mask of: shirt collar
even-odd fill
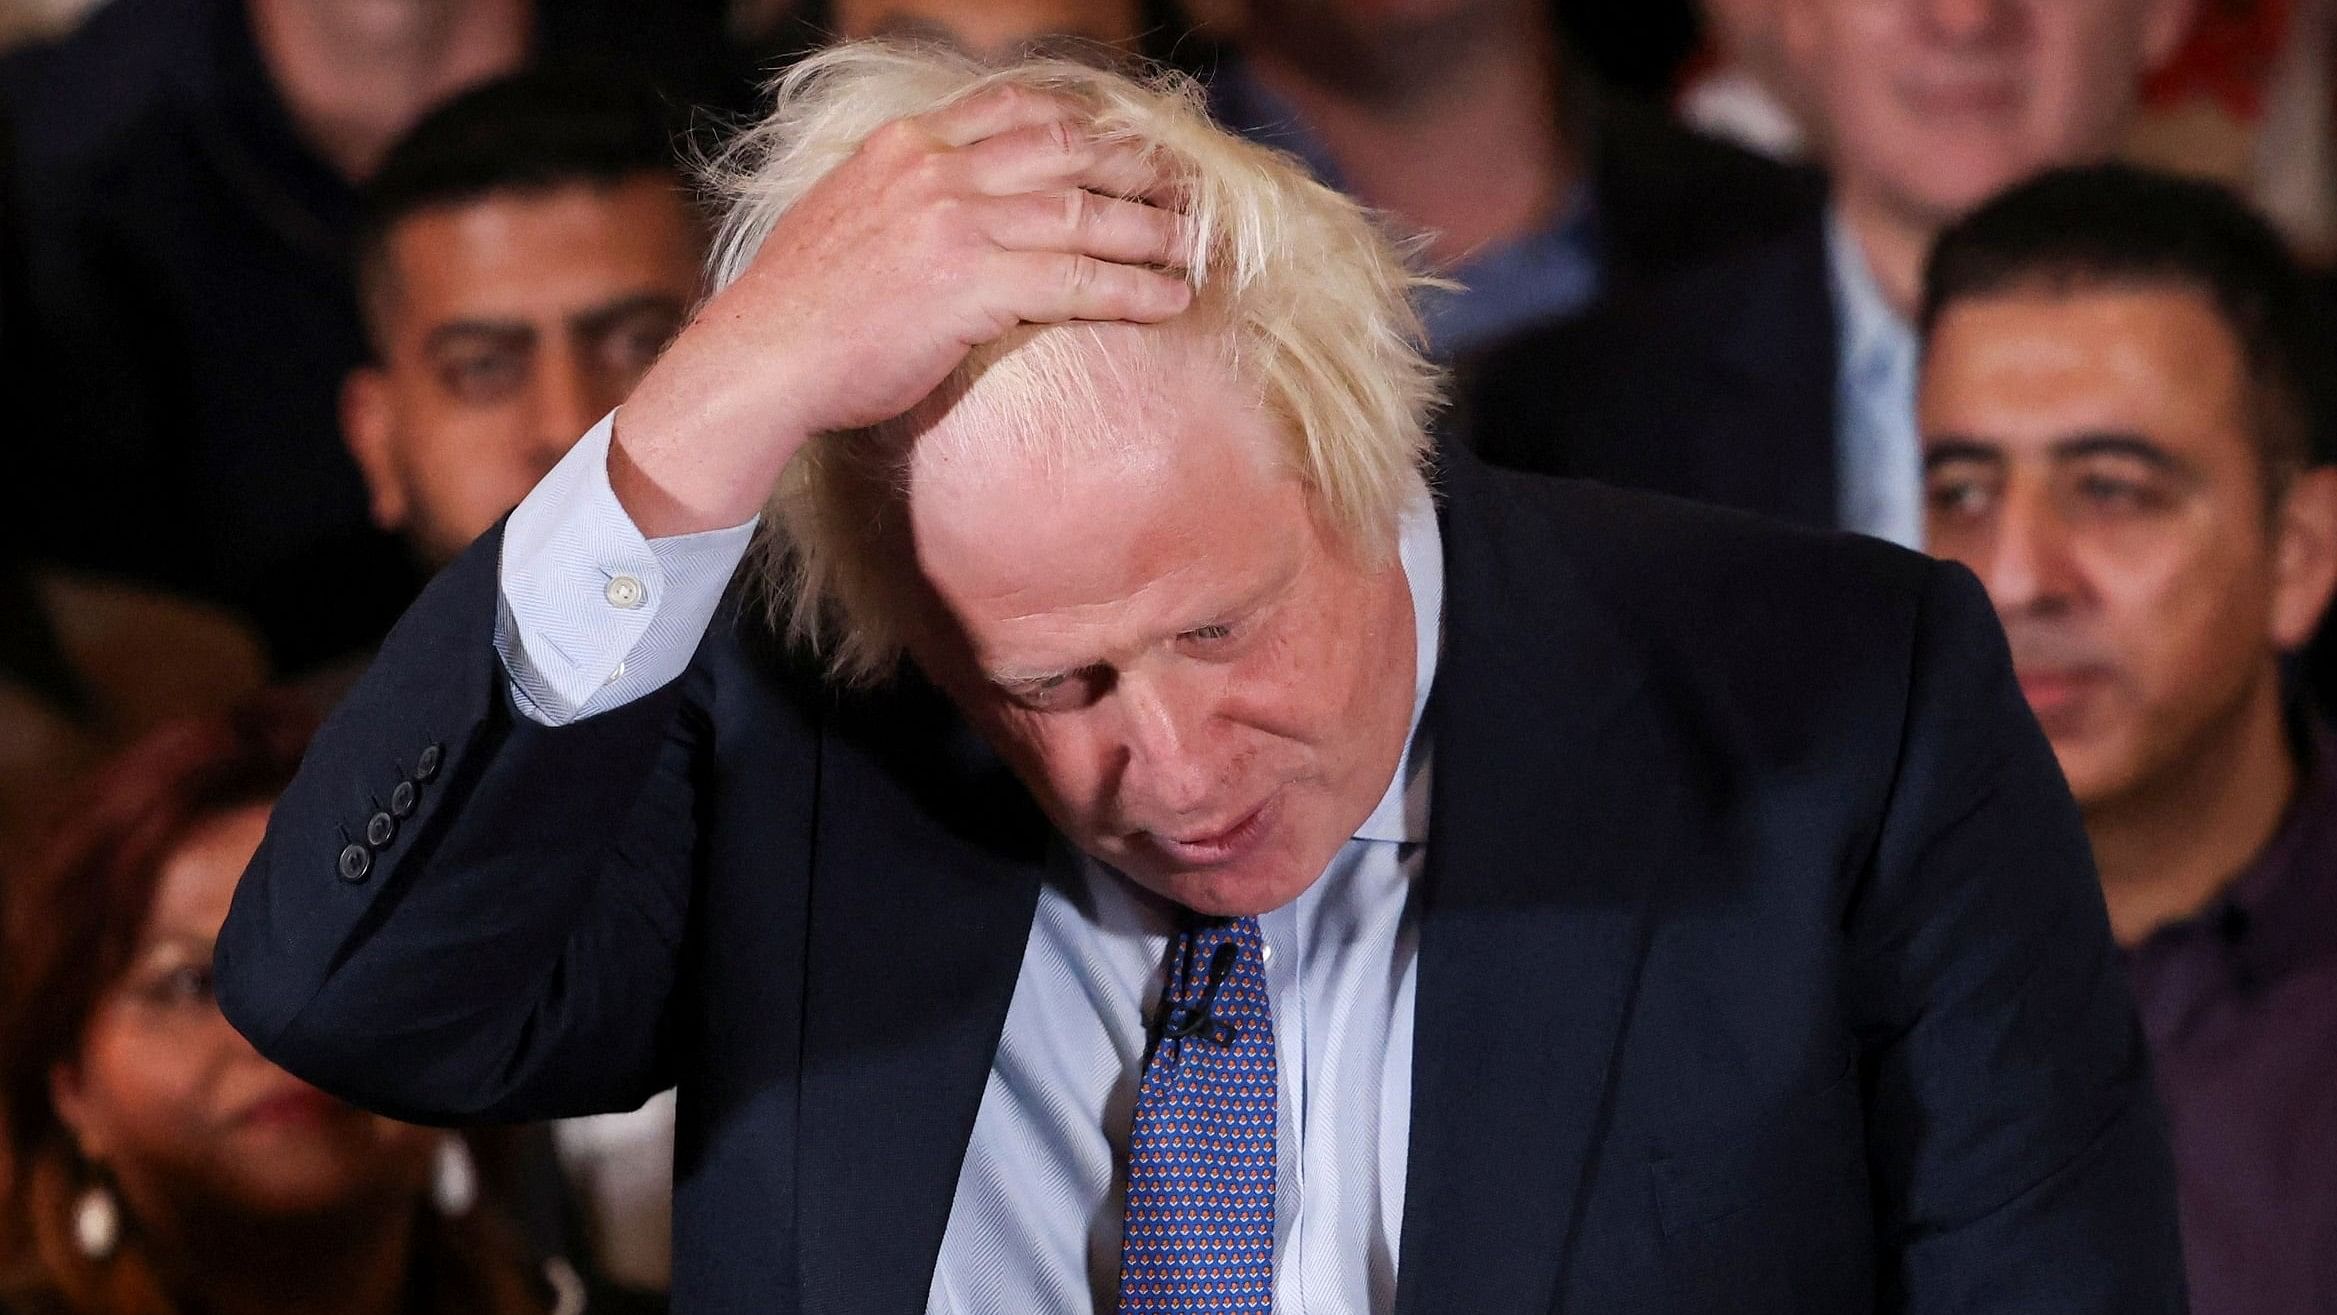
[[[1415,695],[1408,739],[1395,773],[1377,806],[1353,834],[1357,840],[1418,844],[1428,837],[1428,743],[1422,719],[1435,674],[1441,643],[1444,555],[1432,500],[1423,485],[1403,514],[1399,542],[1400,560],[1413,601],[1416,641]]]
[[[1917,348],[1913,327],[1887,302],[1859,243],[1837,210],[1829,207],[1825,220],[1830,296],[1842,330],[1843,359],[1849,374],[1860,375],[1879,370],[1897,370],[1912,364]]]

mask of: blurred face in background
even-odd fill
[[[937,41],[978,57],[1001,62],[1032,52],[1077,54],[1085,41],[1132,51],[1141,33],[1142,18],[1137,0],[836,0],[832,7],[837,34],[846,39],[890,37]]]
[[[1781,29],[1790,66],[1808,87],[1796,101],[1811,111],[1813,130],[1845,200],[1882,209],[1910,227],[1938,228],[2009,185],[2050,166],[2101,158],[2118,145],[2145,73],[2169,56],[2188,24],[2191,0],[1782,0]]]
[[[147,1221],[263,1220],[334,1214],[350,1207],[419,1197],[427,1180],[436,1133],[359,1111],[317,1091],[261,1058],[222,1016],[211,994],[211,953],[238,879],[260,843],[268,813],[254,804],[199,822],[165,861],[127,970],[99,997],[75,1058],[51,1072],[52,1101],[85,1160],[101,1167],[116,1181],[131,1218]]]
[[[2254,387],[2237,341],[2206,297],[2183,288],[2000,293],[1950,304],[1937,322],[1925,358],[1919,408],[1926,449],[1930,550],[1970,567],[1985,584],[2008,635],[2020,683],[2083,807],[2134,797],[2203,757],[2279,690],[2278,658],[2311,636],[2337,577],[2337,474],[2323,469],[2294,477],[2275,505],[2257,440]]]
[[[520,501],[582,434],[620,402],[677,329],[696,297],[704,234],[676,178],[647,172],[609,185],[578,183],[540,191],[501,192],[416,213],[390,229],[369,299],[380,363],[352,373],[343,392],[344,435],[368,482],[375,522],[406,537],[425,564],[442,566]]]
[[[1420,28],[1441,26],[1482,14],[1506,12],[1520,8],[1518,0],[1250,0],[1245,7],[1251,14],[1290,23],[1311,24],[1339,34],[1391,33]]]
[[[1542,14],[1542,0],[1236,0],[1232,20],[1238,29],[1285,61],[1306,69],[1313,78],[1332,85],[1369,88],[1385,83],[1407,84],[1443,70],[1447,53],[1514,30],[1521,16]]]

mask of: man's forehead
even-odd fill
[[[1216,344],[1192,333],[1131,324],[1060,326],[1025,335],[975,359],[965,372],[912,411],[904,431],[911,482],[1050,482],[1098,476],[1156,478],[1177,462],[1253,448],[1272,433],[1272,423]]]
[[[2142,462],[2175,473],[2241,475],[2257,460],[2245,370],[2235,342],[2205,295],[2179,288],[2106,288],[1984,296],[1946,309],[1933,342],[1921,407],[1929,459],[1964,458],[2060,467],[2107,458]]]
[[[914,440],[902,488],[919,523],[943,517],[984,524],[999,532],[1031,527],[1030,520],[1095,522],[1102,529],[1118,517],[1192,504],[1198,512],[1216,501],[1230,507],[1242,504],[1278,471],[1258,456],[1270,439],[1198,402],[1181,412],[1140,407],[1093,425],[1076,412],[1049,415],[1043,409],[1006,414],[948,415]]]
[[[391,272],[400,283],[443,282],[453,289],[484,270],[522,266],[561,267],[582,263],[667,264],[676,254],[694,261],[699,239],[697,222],[677,182],[665,175],[643,173],[605,182],[581,179],[539,188],[501,189],[426,206],[401,217],[387,231],[383,244]]]
[[[694,219],[682,199],[663,195],[645,177],[643,185],[621,184],[599,190],[583,184],[537,192],[500,192],[415,212],[387,233],[374,281],[376,311],[397,334],[428,333],[444,321],[466,317],[554,319],[599,308],[620,297],[657,293],[685,303],[697,294],[699,241]]]
[[[1959,301],[1942,310],[1927,350],[1926,393],[1944,393],[1950,401],[2008,409],[2053,400],[2092,401],[2102,405],[2184,408],[2224,400],[2218,395],[2241,382],[2245,372],[2239,344],[2211,301],[2201,292],[2181,287],[2020,288]]]
[[[1219,443],[1215,453],[1168,445],[1082,466],[1044,470],[1025,465],[1029,481],[967,480],[948,470],[910,494],[916,569],[974,643],[977,660],[997,672],[1049,674],[1110,657],[1131,644],[1144,645],[1191,626],[1221,622],[1290,572],[1311,532],[1306,500],[1293,477],[1272,474]]]
[[[1050,398],[1019,393],[981,402],[969,395],[912,438],[904,489],[920,561],[966,580],[982,579],[984,591],[1009,587],[1024,574],[1094,566],[1130,579],[1165,574],[1235,528],[1234,521],[1280,516],[1282,486],[1296,483],[1287,469],[1268,458],[1276,431],[1264,411],[1229,398],[1223,390],[1162,388],[1093,395],[1094,406],[1055,407]]]

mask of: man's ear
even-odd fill
[[[2150,0],[2144,16],[2143,41],[2144,73],[2156,73],[2170,62],[2185,39],[2190,35],[2198,10],[2197,0]]]
[[[377,366],[364,366],[349,372],[340,392],[340,413],[344,440],[368,486],[371,517],[378,528],[395,533],[405,528],[410,512],[394,449],[395,419],[387,374]]]
[[[48,1086],[51,1105],[84,1160],[94,1164],[103,1164],[110,1153],[110,1142],[86,1095],[79,1066],[75,1061],[65,1060],[52,1065],[48,1074]]]
[[[2315,633],[2337,587],[2337,467],[2318,467],[2296,476],[2278,511],[2275,525],[2274,570],[2270,638],[2283,653],[2299,650]]]

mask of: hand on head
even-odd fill
[[[815,433],[869,426],[905,413],[940,385],[972,349],[1022,324],[1078,320],[1158,322],[1184,310],[1192,290],[1172,269],[1186,258],[1186,226],[1175,211],[1153,202],[1165,183],[1135,146],[1096,140],[1076,103],[1003,85],[880,129],[777,220],[744,273],[713,298],[644,380],[620,418],[610,470],[617,493],[642,530],[653,537],[731,526],[752,516],[788,459]]]

